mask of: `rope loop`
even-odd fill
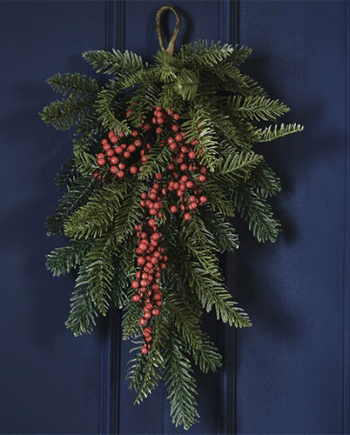
[[[167,5],[162,7],[157,11],[155,23],[156,27],[156,30],[158,37],[159,44],[161,49],[166,51],[172,55],[174,54],[175,43],[180,30],[181,22],[181,18],[174,6]],[[171,37],[167,48],[165,48],[164,42],[163,38],[160,23],[162,14],[167,10],[172,11],[175,15],[176,19],[175,28]]]

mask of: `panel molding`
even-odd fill
[[[220,323],[218,327],[218,335],[217,340],[219,348],[223,358],[223,364],[218,381],[217,420],[217,427],[218,433],[225,435],[236,433],[236,352],[237,335],[235,328],[228,325]],[[220,0],[220,6],[218,33],[218,37],[221,42],[234,45],[239,43],[239,1],[233,0]],[[234,254],[229,253],[225,257],[225,275],[226,283],[228,288],[235,288],[237,284],[236,279],[236,260]]]
[[[111,306],[107,319],[105,319],[101,327],[101,374],[100,411],[99,434],[115,434],[119,433],[120,421],[120,361],[121,337],[121,318],[120,311]],[[125,0],[106,0],[105,5],[105,50],[109,51],[113,48],[124,51],[125,47]]]
[[[348,2],[345,2],[346,14],[346,51],[345,55],[346,59],[346,88],[345,131],[345,185],[345,197],[344,236],[344,275],[343,298],[343,328],[344,333],[343,338],[343,429],[343,434],[350,434],[350,341],[350,202],[349,198],[350,192],[350,27],[350,7]]]

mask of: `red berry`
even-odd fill
[[[200,202],[204,204],[207,200],[208,199],[204,196],[202,196],[199,198]]]
[[[104,159],[99,159],[98,161],[97,159],[97,164],[100,166],[104,166],[106,164],[106,160]]]
[[[105,159],[105,155],[102,153],[98,153],[97,156],[97,160],[104,159]]]
[[[133,137],[137,137],[139,133],[137,130],[133,130],[131,133],[132,138]]]
[[[119,140],[117,136],[111,136],[110,138],[110,142],[114,144],[118,142],[118,140]]]
[[[176,113],[173,115],[173,119],[177,121],[180,119],[180,115]]]
[[[175,135],[175,139],[177,142],[181,142],[182,140],[182,135],[181,134],[177,134]]]
[[[123,178],[125,176],[125,172],[121,170],[120,169],[118,173],[117,174],[118,179],[119,178]]]
[[[106,152],[106,154],[108,157],[112,157],[114,154],[114,149],[110,149],[112,148],[108,149]]]
[[[118,171],[118,168],[117,167],[113,165],[113,166],[110,167],[110,171],[113,175],[114,174]]]
[[[189,213],[185,213],[184,215],[184,219],[188,221],[189,220],[191,219],[191,215]]]
[[[164,176],[160,173],[156,173],[155,175],[155,179],[157,180],[161,180],[163,177]]]
[[[196,155],[194,151],[190,151],[188,154],[188,157],[191,159],[195,159]]]
[[[114,156],[115,157],[111,157],[110,162],[112,165],[116,165],[119,161],[119,160],[118,158]]]
[[[131,154],[129,151],[125,151],[123,154],[125,158],[128,158],[126,159],[130,158]]]
[[[207,179],[206,178],[204,175],[199,175],[198,180],[198,181],[203,182]]]
[[[137,261],[138,266],[141,266],[145,264],[146,262],[145,258],[143,257],[139,257],[138,256]]]
[[[133,175],[137,173],[138,169],[136,166],[133,166],[129,168],[130,173]]]
[[[141,353],[145,355],[148,354],[148,349],[146,347],[142,347],[141,352]]]
[[[116,154],[120,154],[124,151],[123,150],[121,146],[117,146],[114,150]]]
[[[134,144],[130,144],[127,149],[128,149],[129,152],[132,153],[136,151],[136,146]]]
[[[135,280],[131,283],[132,288],[137,289],[139,286],[139,282]]]

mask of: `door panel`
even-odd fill
[[[53,278],[45,269],[45,255],[60,243],[58,239],[46,237],[45,220],[60,195],[55,189],[54,176],[71,152],[71,134],[46,127],[37,113],[57,97],[45,82],[46,78],[58,72],[87,71],[87,66],[80,53],[89,49],[105,47],[105,4],[96,2],[14,2],[0,3],[1,67],[0,95],[2,103],[0,107],[1,179],[1,288],[2,302],[0,306],[1,353],[0,364],[0,433],[95,434],[99,432],[101,340],[98,333],[75,339],[70,331],[66,330],[64,324],[69,312],[69,299],[75,283],[71,277]]]
[[[74,286],[74,277],[53,278],[45,269],[45,255],[63,241],[46,237],[44,223],[47,215],[60,196],[54,187],[54,176],[71,152],[71,133],[47,128],[36,113],[57,97],[44,82],[46,78],[58,72],[94,73],[80,56],[85,50],[118,48],[134,51],[150,62],[159,48],[154,26],[155,13],[167,1],[82,1],[0,2],[1,78],[0,136],[2,145],[1,284],[3,299],[0,310],[2,353],[0,364],[1,376],[0,433],[79,433],[162,434],[274,434],[349,433],[349,259],[349,116],[349,8],[347,2],[252,1],[174,1],[182,16],[182,26],[177,45],[200,39],[237,43],[254,48],[245,66],[246,72],[263,85],[272,98],[278,98],[293,109],[282,121],[305,124],[305,132],[258,148],[281,178],[283,190],[272,203],[282,226],[282,232],[275,244],[260,245],[249,235],[243,222],[235,220],[242,238],[239,252],[222,259],[228,285],[234,297],[251,316],[253,328],[238,331],[217,324],[213,316],[207,316],[206,327],[219,346],[224,358],[223,368],[216,374],[202,375],[196,371],[200,422],[187,432],[172,426],[166,392],[162,384],[140,405],[132,405],[136,395],[129,390],[125,378],[131,344],[120,339],[120,314],[114,311],[90,335],[76,338],[63,326],[69,311],[69,299]],[[174,17],[170,14],[166,36],[173,30]]]

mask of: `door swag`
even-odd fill
[[[56,276],[77,270],[76,287],[71,298],[71,310],[66,325],[77,336],[92,330],[97,316],[104,315],[113,307],[123,310],[123,339],[132,339],[136,345],[127,376],[131,388],[137,391],[136,403],[140,403],[156,386],[162,377],[169,394],[172,422],[187,429],[198,420],[196,382],[193,376],[193,363],[205,372],[221,367],[221,356],[213,342],[202,329],[202,312],[215,309],[217,318],[236,327],[249,327],[251,323],[246,313],[235,303],[226,287],[216,254],[237,249],[240,242],[230,219],[238,212],[247,222],[249,229],[259,242],[274,241],[281,227],[266,199],[280,191],[280,181],[261,155],[252,150],[255,143],[271,141],[303,129],[300,125],[274,123],[290,109],[278,100],[271,100],[262,88],[239,68],[252,50],[218,42],[198,41],[185,45],[175,55],[174,48],[181,22],[180,15],[173,6],[164,6],[156,14],[156,26],[160,47],[151,66],[136,54],[128,51],[88,51],[82,56],[94,68],[110,77],[109,82],[100,86],[96,79],[77,73],[56,74],[47,80],[50,86],[65,97],[46,106],[39,116],[57,129],[66,130],[76,125],[72,156],[57,175],[57,185],[64,193],[57,207],[47,219],[47,235],[65,235],[69,239],[66,246],[57,248],[47,256],[47,268]],[[166,49],[164,45],[160,24],[162,13],[168,9],[176,15],[175,29]]]

